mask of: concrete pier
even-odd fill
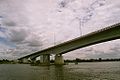
[[[41,55],[40,58],[40,64],[43,65],[50,65],[50,54],[43,54],[45,55]]]
[[[30,62],[29,61],[28,58],[25,58],[21,60],[21,62],[26,64]]]
[[[62,54],[56,54],[55,57],[55,65],[63,65],[64,64],[64,60]]]
[[[35,64],[36,62],[36,58],[30,58],[30,62],[31,64]]]

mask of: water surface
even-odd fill
[[[61,66],[53,66],[55,65],[49,66],[31,66],[28,64],[0,64],[0,80],[120,80],[120,62],[94,62],[90,63],[79,63],[78,65],[72,64]]]

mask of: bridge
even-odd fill
[[[46,49],[39,51],[23,57],[19,58],[18,60],[25,62],[29,61],[28,60],[28,58],[32,60],[33,61],[38,57],[40,56],[40,63],[42,64],[49,65],[50,63],[50,54],[55,54],[55,64],[64,64],[64,60],[62,54],[64,54],[71,51],[81,48],[92,45],[104,42],[113,40],[118,39],[120,39],[120,23],[118,23],[107,27],[94,32],[90,33],[86,35],[81,36],[77,38],[70,40],[66,42],[64,42],[60,44],[56,45],[52,47],[50,47]]]

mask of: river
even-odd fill
[[[50,65],[52,66],[31,66],[28,64],[0,64],[0,80],[120,80],[120,62],[87,62],[89,63],[85,62],[87,63],[79,63],[78,65],[72,64],[72,63],[68,65],[58,66]]]

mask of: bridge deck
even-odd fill
[[[64,42],[55,46],[39,51],[29,55],[25,56],[19,59],[28,58],[26,57],[31,57],[33,58],[39,56],[43,54],[63,54],[70,51],[80,48],[95,44],[103,42],[112,40],[116,39],[120,39],[120,23],[113,25],[106,28],[104,28],[100,30],[90,33],[86,35],[81,36],[79,37],[66,42]]]

